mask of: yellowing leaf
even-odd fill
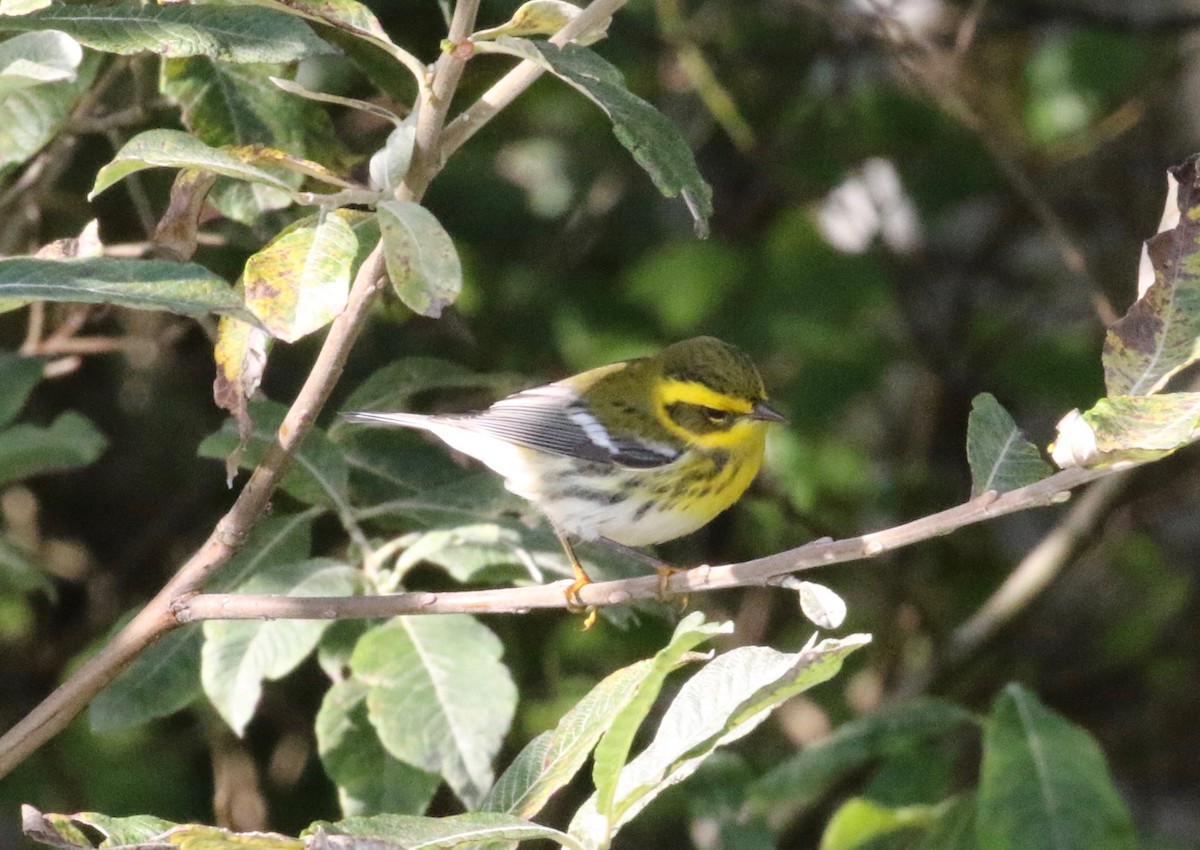
[[[1200,435],[1200,393],[1171,393],[1151,396],[1121,396],[1101,400],[1085,414],[1073,409],[1058,425],[1058,437],[1050,448],[1053,460],[1062,468],[1108,466],[1120,462],[1142,462],[1163,457],[1192,442]]]
[[[258,318],[273,336],[291,342],[324,326],[344,310],[349,290],[351,270],[358,246],[354,233],[342,217],[332,214],[307,221],[284,232],[247,261],[243,278],[246,292],[246,306]]]
[[[1175,200],[1179,213],[1175,225],[1146,241],[1146,253],[1154,273],[1154,281],[1131,307],[1125,316],[1109,328],[1104,345],[1103,362],[1108,396],[1147,395],[1161,391],[1172,376],[1200,359],[1200,196],[1198,157],[1194,156],[1184,163],[1168,170],[1178,186]],[[1175,216],[1164,213],[1164,221],[1169,223]]]
[[[442,310],[457,299],[462,287],[462,272],[461,263],[450,236],[428,210],[416,203],[407,201],[387,201],[378,205],[377,209],[388,273],[397,294],[408,307],[419,314],[435,318],[440,316]]]
[[[507,22],[499,26],[478,31],[470,36],[471,41],[487,41],[503,36],[523,37],[535,35],[552,35],[580,14],[581,8],[564,0],[530,0],[518,8]],[[605,38],[612,19],[611,15],[598,25],[573,41],[578,44],[586,46]]]
[[[213,392],[215,402],[234,416],[239,434],[239,444],[226,458],[227,481],[232,482],[238,468],[243,453],[252,433],[253,425],[248,406],[248,400],[258,388],[266,365],[269,339],[265,331],[232,317],[222,317],[219,323],[214,355],[217,369]]]

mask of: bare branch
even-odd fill
[[[738,587],[768,584],[776,577],[831,564],[863,560],[1005,514],[1064,501],[1072,488],[1112,474],[1110,469],[1067,470],[1022,488],[998,495],[992,491],[961,505],[887,530],[835,541],[820,541],[767,557],[731,565],[701,566],[673,575],[667,585],[670,593],[689,594]],[[342,619],[381,618],[403,614],[492,613],[520,613],[537,608],[568,608],[564,591],[571,582],[566,579],[552,584],[500,589],[441,593],[415,592],[377,596],[343,597],[297,597],[218,594],[197,595],[178,600],[172,611],[181,623],[212,619]],[[580,590],[580,600],[588,606],[603,607],[658,597],[661,583],[656,575],[593,583]],[[1089,504],[1095,500],[1091,490],[1085,497]]]

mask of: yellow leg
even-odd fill
[[[566,533],[555,523],[551,520],[550,524],[560,542],[571,565],[574,581],[565,592],[568,609],[576,614],[586,612],[583,628],[587,630],[594,625],[597,615],[595,608],[585,605],[580,598],[579,593],[582,588],[592,583],[592,579],[588,575],[582,566]]]
[[[672,595],[669,590],[668,583],[673,574],[687,570],[683,567],[673,567],[653,556],[632,547],[617,542],[605,537],[601,537],[596,541],[608,547],[633,559],[645,563],[655,570],[659,576],[659,600],[665,603],[671,601]],[[683,594],[679,600],[681,609],[686,609],[688,602],[688,594]]]
[[[669,589],[668,584],[671,577],[677,573],[686,571],[687,568],[674,567],[661,562],[655,569],[659,577],[659,590],[658,594],[660,601],[667,603],[673,600],[673,596]],[[681,611],[687,610],[689,601],[689,594],[685,593],[675,598]]]

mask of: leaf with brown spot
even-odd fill
[[[350,226],[340,215],[327,214],[302,221],[282,233],[247,261],[243,278],[246,294],[246,305],[274,337],[291,342],[325,326],[345,308],[349,290],[352,265],[358,251],[358,241]]]
[[[1147,254],[1154,271],[1154,282],[1132,306],[1124,317],[1109,328],[1104,345],[1103,360],[1107,392],[1110,397],[1126,395],[1150,395],[1161,391],[1171,377],[1200,359],[1200,173],[1197,169],[1198,156],[1194,156],[1180,165],[1168,170],[1178,183],[1179,223],[1147,240]]]
[[[388,201],[379,204],[377,209],[387,269],[393,286],[402,301],[416,313],[434,318],[439,317],[443,309],[457,299],[462,287],[462,269],[460,260],[450,237],[432,213],[417,203],[406,201]]]

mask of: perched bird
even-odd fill
[[[578,591],[589,582],[567,535],[628,548],[660,543],[694,532],[734,503],[744,492],[762,465],[767,423],[787,420],[768,404],[761,376],[747,355],[716,338],[700,337],[672,344],[656,355],[603,366],[551,384],[517,392],[481,411],[451,416],[362,411],[342,414],[349,421],[420,429],[433,433],[451,447],[477,459],[504,477],[507,489],[535,504],[547,516],[572,565],[575,581],[567,591],[568,601],[578,605]]]

